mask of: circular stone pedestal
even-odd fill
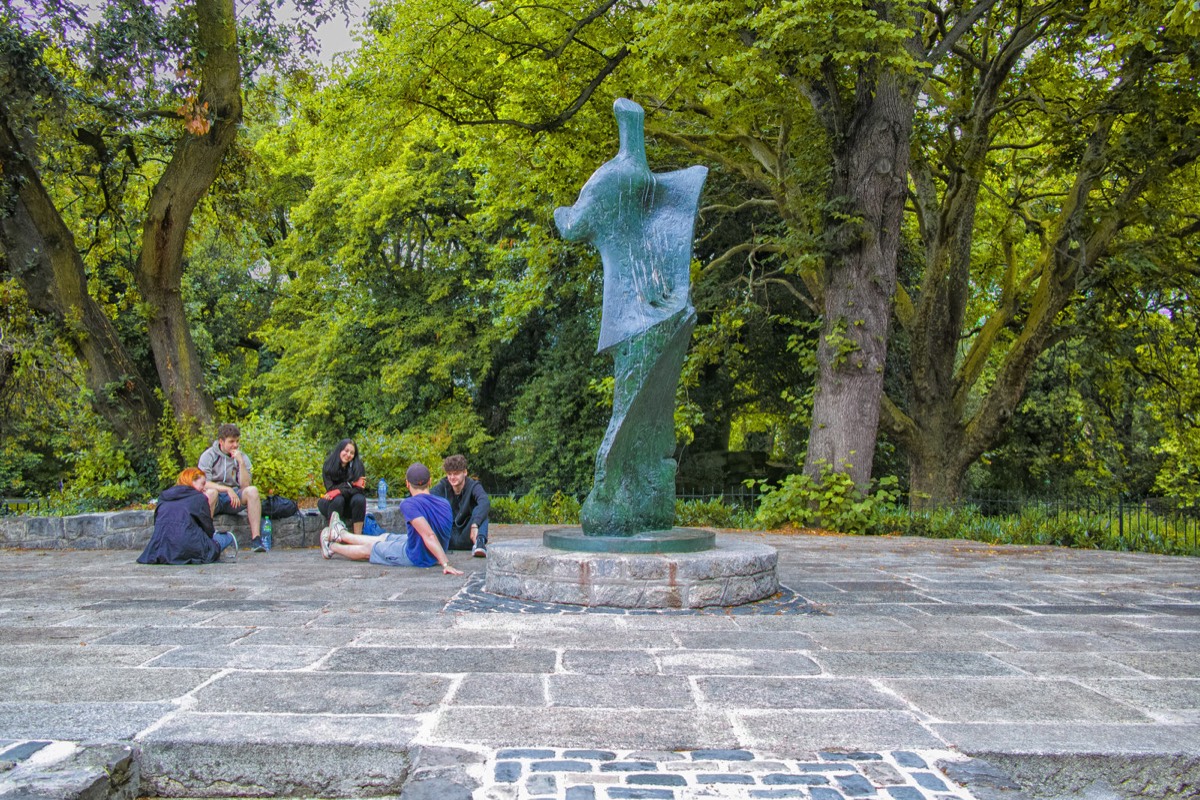
[[[768,545],[719,540],[713,549],[697,552],[653,554],[574,552],[548,548],[539,542],[526,540],[489,545],[485,592],[531,601],[624,608],[695,608],[739,605],[771,597],[779,591],[776,550]]]

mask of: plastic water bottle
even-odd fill
[[[262,545],[267,552],[272,548],[273,542],[273,531],[272,520],[268,517],[264,517],[261,524],[261,529]]]
[[[387,484],[385,480],[381,478],[378,484],[378,499],[377,506],[378,510],[386,510],[387,494]]]

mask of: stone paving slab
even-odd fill
[[[462,743],[496,748],[513,743],[516,731],[524,742],[557,742],[560,746],[579,747],[595,747],[599,743],[626,749],[682,749],[702,746],[736,747],[741,740],[726,714],[712,711],[657,709],[613,709],[552,707],[530,708],[483,707],[473,708],[455,706],[444,710],[429,735],[431,742],[446,746]]]
[[[876,681],[865,679],[848,679],[819,676],[797,677],[711,677],[697,678],[694,682],[703,702],[711,706],[735,709],[872,709],[891,710],[907,708],[906,702],[893,692],[881,689]]]
[[[1010,722],[1051,724],[1068,723],[1147,723],[1153,721],[1148,715],[1114,697],[1079,685],[1073,681],[1026,677],[990,677],[986,678],[921,679],[917,680],[883,680],[883,684],[936,719],[951,722]]]
[[[338,680],[335,687],[328,675],[319,673],[244,673],[230,671],[195,691],[192,709],[199,712],[230,713],[336,714],[341,715],[370,714],[415,714],[433,710],[444,700],[452,685],[452,679],[442,675],[361,674],[350,680]]]
[[[11,742],[0,740],[0,763],[4,768],[0,773],[0,797],[15,800],[131,800],[139,796],[140,770],[136,748],[127,744],[99,744],[82,747],[70,742],[47,741]]]
[[[77,741],[130,741],[178,709],[174,702],[89,702],[0,701],[0,737],[15,739],[47,739]]]
[[[99,666],[88,669],[86,681],[80,681],[79,669],[70,667],[47,667],[34,670],[0,668],[0,695],[5,702],[36,701],[61,704],[74,702],[87,703],[169,701],[179,696],[181,685],[197,685],[216,674],[216,670],[152,670],[133,668]]]
[[[26,644],[16,646],[0,648],[0,669],[6,668],[24,670],[60,667],[81,669],[104,666],[140,666],[169,651],[169,646],[144,647],[108,646],[98,645],[82,646],[78,644],[54,644],[48,645]]]
[[[330,648],[316,647],[298,647],[282,645],[247,645],[208,647],[178,647],[155,658],[146,664],[146,668],[177,668],[182,667],[219,668],[236,668],[250,670],[282,670],[287,671],[312,667],[328,655]]]
[[[137,749],[146,787],[178,797],[289,796],[443,798],[606,800],[611,797],[871,797],[900,800],[939,799],[895,753],[939,753],[929,772],[970,778],[947,788],[949,797],[1014,800],[1013,780],[1027,796],[1098,800],[1189,797],[1200,782],[1200,560],[1131,554],[988,546],[955,540],[726,534],[777,547],[783,593],[752,608],[650,613],[506,604],[478,593],[487,561],[454,553],[467,578],[321,558],[316,549],[284,549],[205,567],[148,567],[135,564],[136,551],[0,551],[0,742],[113,742]],[[550,749],[562,761],[568,748],[626,759],[635,751],[675,754],[651,771],[684,780],[577,784],[516,781],[496,780],[498,753],[515,748]],[[850,794],[843,784],[762,783],[716,759],[719,769],[695,758],[696,751],[743,750],[754,763],[797,764],[840,749],[867,754],[852,766],[863,795]],[[540,537],[541,527],[497,526],[495,539]],[[697,775],[742,775],[704,784]],[[581,755],[595,774],[602,757]]]
[[[945,746],[946,740],[930,730],[916,713],[905,711],[838,709],[824,710],[790,709],[786,711],[740,711],[732,713],[746,746],[783,754],[822,748],[847,748],[861,750],[873,750],[906,747],[931,748]]]

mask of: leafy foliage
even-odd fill
[[[581,503],[576,497],[562,492],[556,492],[548,497],[540,494],[527,494],[520,497],[506,496],[495,496],[491,498],[491,520],[501,523],[528,524],[578,524]]]
[[[876,482],[873,491],[865,492],[859,489],[847,473],[833,469],[826,464],[819,481],[803,473],[789,475],[776,487],[765,481],[759,482],[761,497],[755,520],[768,529],[788,525],[803,527],[819,527],[847,533],[869,533],[878,523],[882,515],[894,506],[899,497],[895,477],[883,477]]]
[[[381,478],[387,481],[392,494],[403,493],[405,472],[410,464],[418,461],[428,466],[435,481],[441,477],[442,459],[453,451],[477,452],[485,447],[487,437],[480,432],[478,421],[470,413],[465,403],[456,408],[452,408],[438,421],[431,420],[424,426],[397,433],[369,431],[356,438],[370,480],[374,484]]]
[[[881,533],[979,541],[993,544],[1044,545],[1078,548],[1145,552],[1172,555],[1199,555],[1200,547],[1195,526],[1175,526],[1169,521],[1140,516],[1121,522],[1108,515],[1081,513],[1057,513],[1032,505],[1013,515],[989,516],[981,514],[978,508],[965,506],[916,511],[895,507],[880,516],[876,529]]]
[[[240,422],[241,446],[250,455],[253,481],[263,495],[274,494],[291,497],[316,496],[323,493],[324,488],[321,479],[321,467],[326,453],[300,430],[280,419],[255,414]],[[199,458],[200,452],[195,452],[195,460]]]
[[[709,527],[727,529],[748,529],[757,527],[753,511],[737,505],[730,505],[720,498],[714,498],[709,500],[687,500],[677,499],[675,507],[676,518],[675,525],[682,527]]]
[[[550,524],[577,525],[579,521],[580,502],[576,496],[559,491],[548,495],[537,493],[531,493],[519,496],[505,495],[491,496],[491,519],[496,522],[514,524]],[[730,506],[719,498],[709,500],[676,500],[676,525],[721,528],[728,529],[739,528],[744,529],[754,527],[753,513],[739,506]]]

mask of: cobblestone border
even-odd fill
[[[488,765],[490,773],[476,796],[491,800],[690,800],[694,798],[718,797],[727,800],[757,800],[769,798],[802,798],[806,800],[856,800],[863,797],[879,800],[976,800],[969,790],[950,779],[938,764],[963,761],[963,756],[949,751],[819,752],[806,759],[779,759],[742,749],[679,751],[620,751],[531,747],[501,749]]]
[[[444,607],[443,612],[454,612],[577,615],[584,614],[635,615],[682,615],[686,616],[707,615],[828,615],[827,611],[811,603],[790,589],[781,585],[779,593],[763,600],[738,606],[670,609],[631,609],[603,606],[584,606],[530,601],[496,595],[484,590],[485,576],[482,572],[468,575],[462,587]]]
[[[499,800],[760,800],[795,797],[804,800],[1018,800],[1029,800],[1019,787],[984,761],[943,750],[821,751],[799,759],[782,759],[744,749],[702,749],[691,751],[627,751],[529,746],[504,748],[487,754],[429,750],[431,766],[414,769],[401,795],[416,798]],[[89,743],[0,740],[0,800],[52,797],[62,800],[131,800],[142,797],[136,747],[126,743]]]

